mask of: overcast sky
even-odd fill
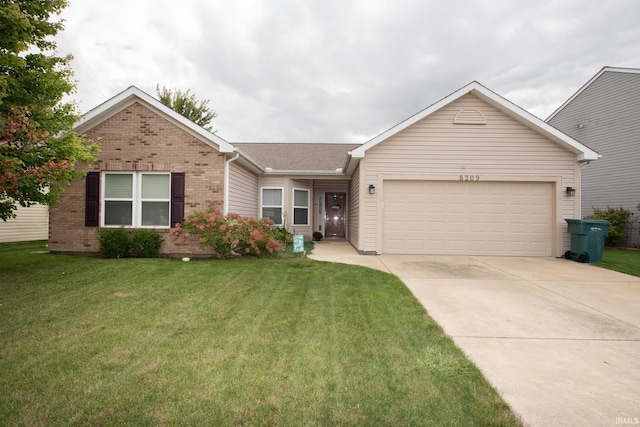
[[[300,142],[363,142],[475,80],[543,120],[604,66],[640,68],[640,0],[527,0],[463,1],[393,0],[72,0],[61,16],[65,21],[65,29],[56,38],[59,54],[74,54],[72,66],[79,91],[73,96],[84,113],[132,85],[156,97],[156,83],[171,89],[191,90],[200,99],[208,99],[219,115],[213,124],[219,136],[231,142],[259,141]]]

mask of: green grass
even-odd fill
[[[208,260],[185,262],[169,259],[111,259],[32,253],[44,249],[44,243],[16,245],[0,245],[0,425],[453,425],[520,425],[518,420],[473,364],[459,350],[396,277],[370,269],[298,258]]]
[[[596,265],[605,268],[629,274],[640,277],[640,251],[615,249],[611,248],[605,248],[604,250],[602,262],[594,264]]]

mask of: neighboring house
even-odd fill
[[[598,154],[477,83],[473,82],[364,144],[314,144],[230,143],[189,121],[133,86],[90,112],[76,125],[76,131],[93,139],[102,138],[99,159],[90,169],[86,182],[76,182],[66,191],[59,208],[51,210],[50,251],[97,252],[99,228],[112,226],[151,227],[166,235],[162,254],[194,253],[194,244],[174,242],[168,236],[171,227],[189,213],[203,209],[212,201],[224,211],[269,218],[293,232],[310,237],[315,230],[329,238],[345,238],[362,254],[440,254],[530,256],[561,256],[571,245],[564,218],[580,217],[579,199],[567,195],[566,188],[579,186],[582,163],[598,159]]]
[[[640,214],[637,209],[640,199],[640,69],[604,67],[551,115],[546,121],[553,126],[575,139],[595,150],[603,156],[601,160],[584,168],[582,173],[581,199],[583,216],[590,216],[595,208],[603,209],[608,207],[617,208],[622,207],[634,213],[636,220]],[[636,228],[634,240],[638,238]]]
[[[44,240],[48,240],[49,224],[49,207],[44,205],[37,204],[29,207],[18,206],[15,212],[17,216],[6,221],[0,220],[0,243],[18,242]]]

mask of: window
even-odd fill
[[[293,224],[296,225],[309,225],[309,190],[301,189],[294,189],[293,200],[293,215],[294,219]]]
[[[104,172],[103,189],[103,226],[148,227],[170,227],[170,185],[171,179],[169,173],[112,172]]]
[[[106,173],[104,181],[104,226],[133,226],[133,174],[118,174]]]
[[[141,226],[169,226],[170,187],[170,176],[167,174],[141,174]]]
[[[282,217],[283,211],[283,190],[280,188],[262,188],[261,207],[261,217],[271,219],[276,225],[283,225]]]

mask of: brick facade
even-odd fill
[[[225,156],[214,148],[162,116],[136,102],[86,132],[88,138],[100,142],[101,149],[96,163],[91,166],[89,171],[156,171],[185,173],[185,215],[204,209],[212,202],[222,209],[224,197],[224,178]],[[98,252],[98,237],[99,227],[85,227],[85,181],[73,182],[66,190],[59,206],[50,210],[49,249],[54,252]],[[183,242],[171,240],[169,229],[157,229],[165,239],[160,250],[160,254],[207,254],[211,252],[201,250],[195,242]]]

